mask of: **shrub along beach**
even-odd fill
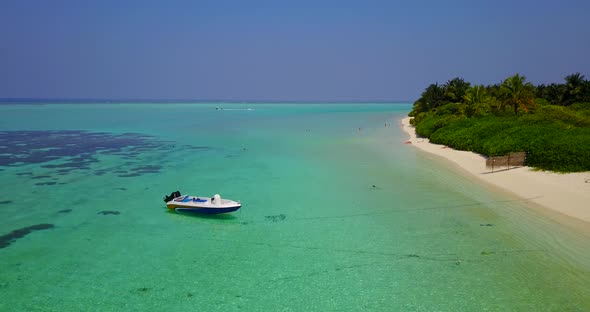
[[[565,77],[565,83],[535,86],[526,82],[525,77],[517,75],[508,78],[500,84],[490,86],[472,85],[459,78],[452,79],[443,85],[431,84],[414,104],[410,117],[402,120],[402,126],[410,136],[409,142],[423,150],[449,159],[480,179],[548,208],[579,219],[590,222],[590,210],[588,206],[590,199],[590,161],[590,82],[578,73]],[[498,171],[490,174],[491,170],[485,168],[486,157],[507,155],[512,152],[526,152],[526,167]]]
[[[564,172],[590,171],[590,82],[578,73],[565,77],[565,84],[555,84],[535,86],[526,82],[525,77],[517,75],[508,78],[500,84],[489,86],[477,85],[473,86],[458,77],[441,86],[432,83],[414,104],[413,109],[409,115],[415,117],[412,121],[419,135],[430,139],[432,143],[442,144],[461,150],[472,151],[488,156],[499,156],[514,152],[527,152],[527,165],[539,169]]]

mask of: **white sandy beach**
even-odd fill
[[[532,170],[528,167],[522,167],[506,170],[493,172],[485,167],[485,157],[475,153],[455,150],[442,145],[430,143],[428,139],[418,137],[414,128],[410,123],[410,116],[401,120],[401,125],[403,129],[410,137],[408,141],[414,146],[422,150],[444,158],[458,165],[472,175],[492,185],[513,193],[522,198],[557,212],[590,223],[590,172],[564,174]]]

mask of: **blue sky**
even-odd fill
[[[247,101],[414,101],[429,83],[445,81],[458,76],[477,84],[493,84],[512,74],[521,73],[534,83],[561,82],[566,75],[579,72],[590,78],[590,1],[378,1],[254,1],[58,1],[0,0],[0,98],[193,99]]]

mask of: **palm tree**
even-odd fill
[[[470,86],[470,82],[465,82],[462,78],[456,77],[446,82],[443,86],[445,99],[449,102],[456,103],[460,102]]]
[[[590,80],[586,80],[584,83],[583,88],[583,94],[581,102],[589,103],[590,101]]]
[[[552,83],[546,87],[541,97],[544,98],[550,103],[554,105],[564,105],[564,97],[566,92],[566,86],[563,84],[558,84]]]
[[[583,91],[585,83],[584,76],[579,73],[574,73],[576,74],[569,75],[565,77],[566,85],[566,91],[564,95],[564,105],[570,105],[576,102],[580,102],[583,97]]]
[[[506,79],[502,84],[500,88],[501,101],[504,106],[510,106],[514,109],[514,114],[518,115],[518,109],[521,108],[526,112],[535,107],[534,98],[534,86],[530,83],[525,83],[526,78],[517,74]]]
[[[472,117],[476,112],[482,108],[482,105],[489,104],[491,98],[486,89],[483,85],[475,85],[467,90],[466,94],[462,97],[465,104],[463,112],[467,117]]]
[[[443,101],[444,93],[443,89],[436,83],[428,86],[421,96],[414,104],[413,110],[410,114],[410,116],[415,115],[422,112],[427,112],[432,110],[444,104]]]

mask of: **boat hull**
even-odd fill
[[[175,211],[179,213],[187,213],[208,214],[215,214],[228,213],[233,212],[239,209],[240,209],[241,206],[235,206],[235,207],[213,208],[209,207],[205,208],[185,207],[178,207],[174,208]]]

